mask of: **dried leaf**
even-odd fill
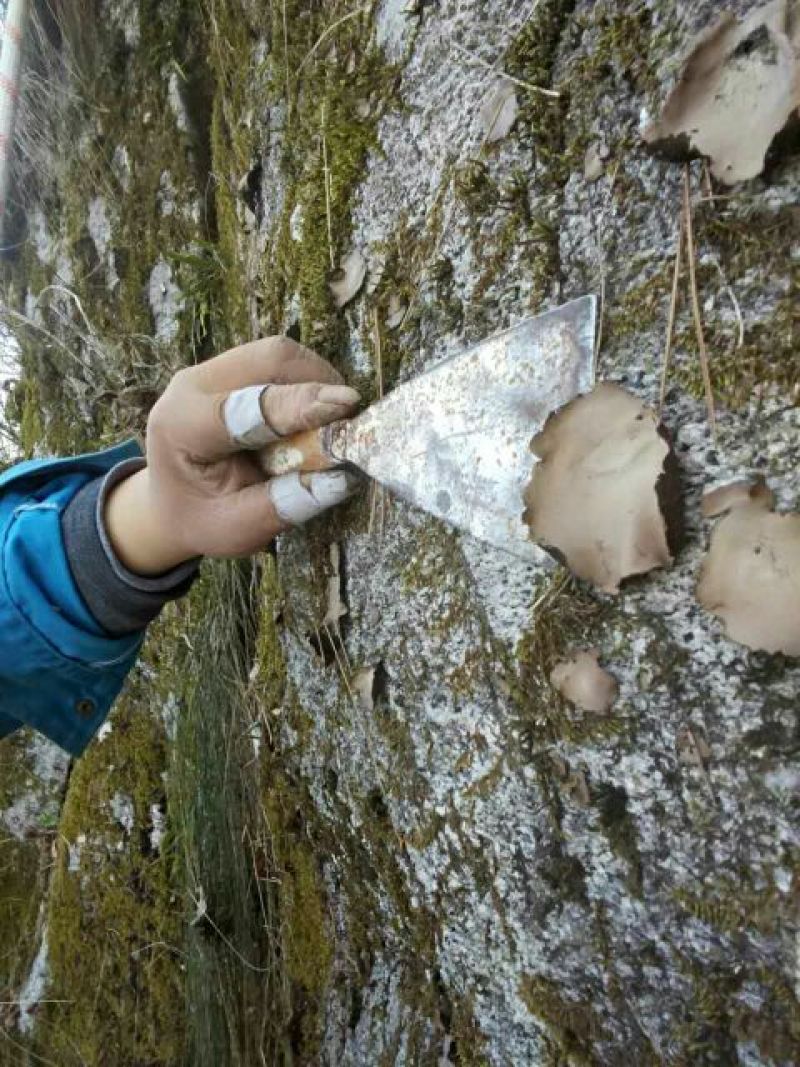
[[[731,639],[756,650],[800,656],[800,513],[778,514],[773,512],[774,496],[762,482],[744,493],[739,482],[727,487],[726,514],[716,523],[708,552],[703,562],[697,589],[697,599],[702,606],[724,621],[727,634]],[[706,511],[720,513],[719,495],[716,506]]]
[[[698,155],[709,158],[713,176],[728,185],[757,176],[763,169],[768,149],[800,108],[800,40],[792,40],[792,17],[795,39],[799,35],[796,5],[792,0],[793,16],[788,0],[771,0],[740,22],[729,12],[723,13],[712,26],[699,35],[681,73],[679,81],[666,100],[658,119],[643,132],[645,142],[669,157],[682,160]]]
[[[680,534],[682,513],[677,462],[654,413],[621,387],[602,382],[589,393],[574,400],[549,417],[542,432],[535,437],[530,448],[540,459],[524,492],[526,510],[523,517],[535,542],[550,550],[577,575],[607,592],[618,592],[621,579],[671,564]]]
[[[593,143],[587,148],[584,159],[584,176],[587,182],[592,183],[598,180],[603,176],[605,169],[605,162],[608,157],[608,149],[606,145]]]
[[[491,91],[481,109],[480,114],[481,127],[484,134],[484,141],[489,144],[497,142],[507,136],[516,121],[518,110],[516,91],[513,82],[503,78]]]
[[[619,687],[613,676],[599,666],[597,650],[588,650],[575,653],[570,659],[561,662],[554,667],[550,675],[550,684],[574,705],[586,711],[601,713],[607,712],[619,695]]]
[[[351,681],[351,685],[360,706],[365,711],[371,712],[374,708],[374,687],[376,671],[376,667],[367,667],[356,672]]]
[[[388,329],[393,330],[399,327],[402,323],[408,309],[408,305],[398,293],[392,293],[389,298],[386,319],[386,325]]]
[[[686,765],[705,770],[707,764],[711,757],[712,753],[702,733],[698,728],[684,724],[677,733],[676,744],[680,761]]]
[[[552,766],[553,771],[559,781],[564,781],[568,778],[569,772],[569,766],[568,762],[555,752],[549,752],[549,760]]]
[[[367,269],[366,261],[360,251],[354,248],[343,258],[339,268],[332,273],[329,279],[329,287],[332,293],[337,308],[342,308],[354,298],[360,290],[365,278]]]
[[[582,807],[589,807],[591,803],[591,796],[586,775],[582,770],[574,770],[570,775],[565,785],[566,792]]]

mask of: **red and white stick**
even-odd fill
[[[8,0],[5,21],[0,24],[0,38],[2,45],[0,52],[0,239],[2,234],[6,213],[11,168],[10,164],[21,74],[22,39],[28,14],[29,0]]]

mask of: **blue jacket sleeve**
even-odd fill
[[[105,474],[117,464],[140,454],[134,441],[100,453],[63,459],[29,461],[11,468],[0,476],[0,737],[25,724],[41,732],[73,755],[80,754],[103,722],[139,652],[144,635],[143,631],[113,637],[99,625],[81,596],[70,569],[64,545],[61,518],[72,498],[89,482]]]

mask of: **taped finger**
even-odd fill
[[[281,437],[267,422],[263,413],[262,402],[263,395],[272,387],[268,385],[254,385],[235,390],[229,394],[224,403],[223,414],[227,430],[233,442],[242,448],[257,449]]]
[[[284,522],[293,525],[300,525],[314,518],[326,510],[346,500],[361,485],[361,478],[343,468],[304,476],[294,473],[274,478],[269,482],[269,493],[277,513]]]
[[[223,403],[223,414],[227,430],[233,443],[240,448],[257,449],[281,437],[321,426],[352,414],[360,399],[357,391],[346,386],[321,383],[293,383],[248,386],[231,392]]]

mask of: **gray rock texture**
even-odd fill
[[[789,347],[756,353],[796,298],[798,158],[795,154],[725,200],[710,201],[699,162],[691,168],[700,293],[717,395],[717,439],[708,427],[685,287],[664,419],[677,449],[685,491],[687,539],[674,567],[627,584],[618,597],[597,595],[552,569],[526,565],[462,536],[398,501],[364,504],[362,524],[346,524],[341,539],[343,597],[349,610],[338,630],[320,633],[319,582],[326,572],[328,530],[284,537],[277,550],[287,624],[283,639],[292,707],[281,720],[281,756],[304,789],[319,832],[336,933],[334,972],[324,1012],[324,1063],[439,1063],[650,1063],[789,1064],[798,1049],[797,976],[797,662],[736,647],[692,595],[710,530],[698,513],[701,492],[728,479],[763,472],[785,508],[796,506],[800,487],[800,427]],[[422,373],[445,355],[529,314],[590,291],[604,295],[598,374],[656,404],[681,201],[682,167],[648,157],[639,141],[640,124],[666,94],[693,34],[715,16],[714,3],[474,2],[378,6],[377,37],[401,68],[400,107],[384,114],[353,206],[352,239],[375,269],[391,250],[396,281],[384,274],[377,298],[404,284],[414,307],[399,331],[400,381]],[[608,719],[570,711],[549,688],[546,677],[560,653],[592,644],[621,685],[621,697]],[[559,102],[518,85],[520,112],[512,132],[499,144],[485,147],[480,111],[502,72],[562,93]],[[374,303],[364,299],[345,314],[351,373],[375,373]],[[377,669],[373,700],[348,693],[349,666]],[[603,174],[584,176],[586,148],[603,144]],[[404,240],[415,243],[411,264],[402,262]],[[353,931],[369,928],[367,950]]]
[[[762,474],[786,511],[800,504],[800,374],[797,353],[800,154],[788,138],[756,181],[716,190],[698,159],[689,168],[697,288],[715,400],[716,434],[709,423],[684,258],[663,416],[680,465],[687,531],[673,566],[625,583],[617,596],[595,593],[551,561],[528,565],[455,531],[374,487],[307,529],[289,532],[247,572],[208,565],[186,602],[165,610],[110,724],[72,773],[51,863],[49,848],[67,765],[22,737],[0,752],[20,777],[5,790],[0,819],[37,887],[53,866],[46,942],[35,907],[8,986],[38,1000],[47,958],[55,1007],[37,1013],[44,1062],[81,1050],[81,1063],[213,1063],[271,1062],[350,1067],[539,1067],[643,1065],[786,1067],[798,1061],[799,737],[800,661],[738,647],[693,596],[712,526],[700,516],[702,493],[729,480]],[[589,292],[601,299],[596,375],[658,405],[685,169],[646,153],[640,133],[674,83],[694,36],[720,14],[713,0],[384,0],[371,5],[209,0],[193,23],[187,5],[106,4],[132,107],[99,106],[104,185],[70,188],[69,211],[31,214],[27,305],[33,318],[46,282],[60,286],[59,318],[81,325],[70,285],[113,344],[106,364],[86,337],[78,367],[31,400],[78,392],[90,445],[143,428],[146,412],[175,369],[249,336],[287,331],[332,359],[368,402],[491,333]],[[560,699],[547,680],[555,663],[580,648],[596,648],[621,690],[609,715],[576,712]],[[368,274],[359,295],[337,312],[329,288],[330,269],[355,247],[365,256]],[[71,1011],[76,985],[105,966],[107,943],[117,954],[91,1015]],[[508,133],[495,141],[488,115],[501,85],[514,86]],[[756,0],[728,0],[735,15],[754,10]],[[5,901],[21,896],[5,869]],[[88,156],[93,134],[74,142]]]

